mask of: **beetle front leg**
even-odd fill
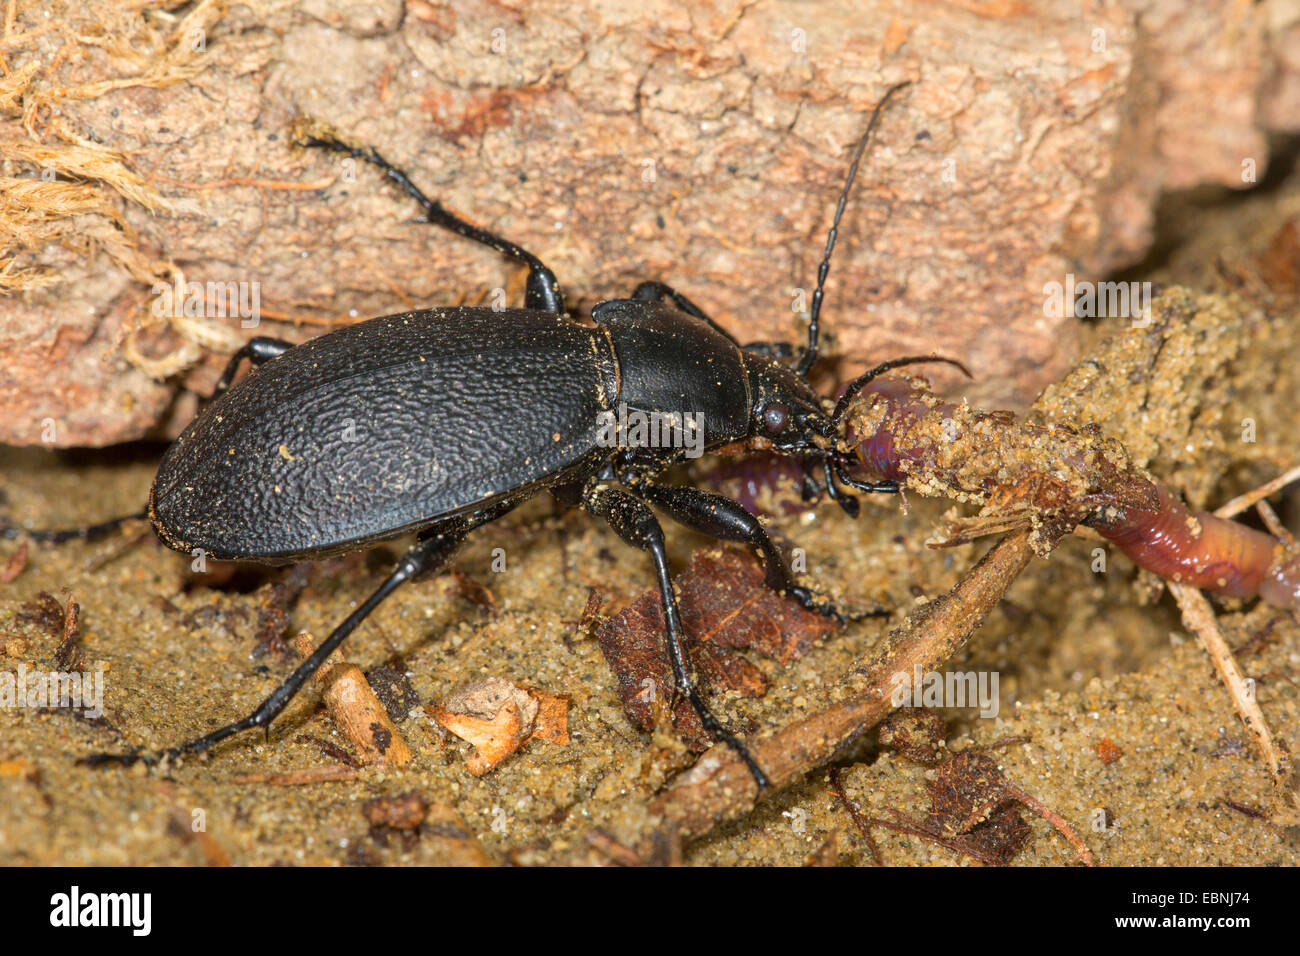
[[[744,761],[760,790],[767,788],[771,783],[746,748],[709,710],[692,680],[684,644],[684,635],[669,571],[662,527],[648,506],[628,492],[597,483],[584,494],[583,506],[591,513],[605,519],[623,540],[634,547],[649,552],[653,560],[661,596],[667,633],[669,657],[677,689],[686,695],[706,730],[714,740],[725,743]]]
[[[883,609],[847,616],[832,602],[820,599],[808,588],[798,584],[787,562],[759,520],[739,503],[719,494],[689,487],[643,486],[637,490],[647,501],[662,508],[679,522],[712,538],[746,543],[758,550],[764,565],[766,586],[779,593],[791,596],[808,610],[843,622],[848,616],[857,617],[888,615],[888,611]]]

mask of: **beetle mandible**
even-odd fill
[[[707,490],[656,483],[657,476],[684,458],[683,447],[611,447],[597,439],[602,419],[622,408],[663,416],[699,411],[705,452],[743,441],[803,460],[807,493],[826,493],[853,517],[859,503],[836,483],[866,492],[897,492],[893,481],[863,482],[848,473],[855,460],[843,434],[843,410],[817,394],[806,378],[818,356],[819,317],[837,231],[862,157],[882,111],[902,83],[886,91],[857,146],[835,211],[810,306],[807,346],[789,366],[790,350],[766,342],[743,345],[682,294],[659,281],[642,282],[628,298],[601,302],[586,323],[568,313],[557,277],[536,255],[451,213],[371,148],[350,144],[312,125],[300,127],[299,145],[339,151],[375,166],[422,207],[425,220],[492,248],[528,267],[524,309],[436,308],[373,318],[296,345],[272,338],[254,337],[232,356],[209,402],[163,455],[145,511],[161,541],[183,553],[200,549],[211,558],[276,563],[322,558],[413,532],[417,540],[383,582],[251,715],[162,753],[163,760],[200,752],[245,729],[266,728],[346,637],[401,584],[443,567],[466,536],[544,490],[607,521],[620,538],[651,556],[664,611],[669,658],[677,692],[685,694],[712,737],[737,751],[761,789],[770,782],[743,744],[713,716],[692,679],[657,510],[710,537],[749,544],[763,560],[766,585],[823,615],[842,616],[834,606],[800,584],[759,520],[737,502]],[[47,541],[96,535],[136,515],[75,532],[28,532]],[[87,757],[89,763],[155,762],[160,756],[136,751]],[[345,418],[369,423],[370,441],[348,441],[337,426]],[[893,361],[891,366],[944,359],[917,356]],[[254,369],[237,383],[234,378],[245,359]]]

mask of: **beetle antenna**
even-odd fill
[[[862,158],[873,131],[884,108],[894,93],[909,85],[911,81],[904,81],[890,88],[884,95],[873,111],[866,130],[857,145],[836,210],[828,236],[823,258],[819,266],[817,286],[812,299],[807,347],[797,367],[797,372],[805,377],[818,357],[819,316],[832,254],[836,242],[838,229]]]
[[[935,355],[928,356],[908,356],[883,362],[850,382],[838,401],[831,416],[832,423],[837,425],[854,399],[865,385],[884,372],[907,365],[929,363],[946,363],[959,369],[969,378],[974,378],[964,364],[957,360]]]

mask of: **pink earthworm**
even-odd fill
[[[811,505],[801,494],[803,471],[799,462],[792,458],[763,453],[749,453],[722,457],[711,463],[708,470],[698,476],[699,483],[724,492],[754,514],[793,514],[804,510]]]
[[[1108,528],[1098,526],[1097,530],[1120,548],[1134,563],[1169,579],[1228,596],[1245,598],[1257,595],[1270,605],[1300,611],[1300,555],[1288,555],[1281,543],[1269,535],[1207,512],[1193,512],[1164,488],[1159,486],[1160,508],[1156,511],[1126,509],[1125,518]]]

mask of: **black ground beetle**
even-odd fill
[[[767,343],[742,345],[684,296],[661,282],[643,282],[630,297],[596,305],[590,325],[567,314],[557,277],[537,256],[450,213],[374,151],[309,128],[299,144],[343,152],[377,166],[423,208],[425,220],[490,247],[527,266],[526,309],[439,308],[379,317],[334,331],[300,345],[265,337],[253,338],[231,358],[209,403],[162,457],[146,511],[160,539],[174,549],[220,558],[280,563],[324,557],[415,531],[418,539],[383,583],[251,715],[163,753],[164,759],[200,752],[242,730],[268,726],[334,650],[397,586],[443,566],[467,535],[544,490],[607,521],[625,542],[651,554],[662,599],[673,675],[713,738],[731,746],[745,761],[761,789],[769,781],[743,745],[710,713],[691,677],[660,524],[652,507],[709,537],[748,543],[762,555],[768,586],[821,614],[838,616],[836,608],[799,584],[761,523],[737,502],[701,489],[656,484],[655,477],[684,457],[682,447],[611,447],[598,439],[602,414],[628,409],[665,416],[698,413],[706,450],[761,438],[765,447],[804,460],[807,494],[827,493],[853,516],[858,502],[835,483],[870,492],[896,492],[894,482],[861,482],[847,472],[854,460],[843,436],[842,414],[813,390],[806,377],[818,354],[818,319],[837,230],[862,156],[882,110],[901,83],[882,98],[858,144],[836,209],[811,304],[807,347],[789,366],[790,349]],[[92,536],[130,519],[124,518],[73,532],[26,532],[45,541]],[[86,758],[94,764],[159,759],[138,751]],[[245,358],[257,369],[236,384],[235,375]]]

